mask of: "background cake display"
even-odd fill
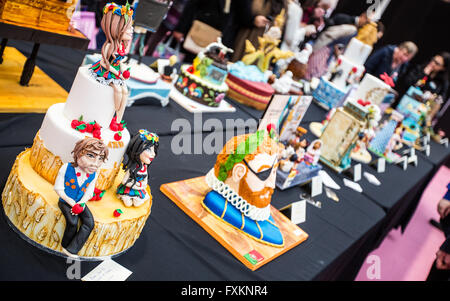
[[[66,222],[58,206],[60,200],[53,188],[61,168],[74,160],[72,153],[78,142],[87,139],[101,140],[106,147],[108,154],[96,172],[96,182],[93,195],[89,197],[89,207],[95,222],[92,232],[84,245],[78,253],[79,257],[88,258],[117,255],[131,247],[139,235],[149,215],[152,202],[149,185],[145,187],[149,200],[137,208],[126,208],[115,192],[123,176],[120,166],[130,140],[130,135],[123,120],[118,123],[115,114],[118,108],[115,98],[115,90],[111,85],[100,82],[90,73],[90,66],[80,67],[66,102],[53,105],[48,110],[31,148],[24,151],[17,157],[6,184],[2,196],[3,207],[10,222],[24,238],[58,254],[62,251],[61,243]],[[122,7],[114,4],[106,4],[104,15],[113,14],[120,18],[133,15],[128,5]],[[77,178],[83,176],[81,172],[73,175],[75,178],[69,180],[64,183],[82,190],[82,181],[78,178],[79,188],[75,182]],[[120,43],[119,50],[126,46]],[[111,54],[110,60],[114,60],[115,55]],[[119,216],[114,212],[124,212]]]
[[[268,70],[271,63],[274,63],[281,59],[285,59],[295,55],[290,51],[283,51],[276,47],[280,44],[281,32],[284,22],[284,10],[275,18],[274,26],[273,26],[265,33],[263,37],[258,37],[259,45],[257,49],[250,41],[246,40],[245,49],[246,54],[242,59],[231,66],[229,72],[226,82],[230,88],[227,95],[232,99],[236,101],[259,110],[264,110],[267,106],[275,90],[268,82],[270,73]]]

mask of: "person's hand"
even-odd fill
[[[184,34],[180,32],[176,31],[174,31],[172,35],[173,35],[173,36],[178,42],[182,42],[184,39]]]
[[[266,17],[262,15],[259,15],[255,17],[254,22],[255,27],[260,28],[264,27],[270,23],[270,22]]]
[[[447,253],[443,251],[439,250],[436,254],[436,268],[442,270],[450,270],[450,254]]]
[[[77,215],[83,212],[84,208],[85,207],[83,207],[79,204],[78,203],[76,204],[72,207],[71,211],[73,215]]]
[[[450,211],[450,201],[449,201],[445,199],[441,199],[438,204],[438,208],[437,209],[439,214],[441,218],[442,219],[449,215]]]

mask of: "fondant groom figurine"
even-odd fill
[[[64,253],[71,257],[78,257],[77,254],[85,243],[94,227],[94,219],[89,209],[86,205],[87,201],[92,198],[98,176],[97,172],[102,164],[108,158],[108,149],[102,140],[94,138],[86,138],[77,142],[72,152],[73,154],[74,162],[64,164],[59,171],[53,188],[59,197],[59,206],[66,220],[66,228],[61,243]],[[81,223],[79,230],[78,225],[79,219]]]
[[[271,215],[270,205],[276,178],[278,145],[265,130],[261,130],[256,133],[236,136],[228,141],[218,156],[214,168],[206,175],[206,182],[212,190],[205,197],[202,204],[212,214],[258,241],[272,246],[283,247],[284,243],[282,234]]]

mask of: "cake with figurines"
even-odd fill
[[[203,105],[214,107],[218,107],[228,90],[228,86],[225,82],[228,70],[228,61],[225,57],[227,53],[232,53],[233,51],[222,44],[220,37],[216,42],[209,44],[204,51],[199,53],[194,60],[192,65],[185,64],[181,66],[180,73],[175,83],[175,87],[182,95]]]
[[[275,91],[273,87],[268,83],[271,72],[268,70],[271,63],[274,63],[281,59],[286,59],[294,55],[291,51],[282,51],[277,47],[279,43],[282,34],[281,29],[284,23],[284,9],[276,18],[273,26],[265,33],[263,37],[258,37],[259,46],[256,49],[247,39],[245,50],[246,55],[239,61],[235,63],[230,67],[226,82],[229,86],[228,97],[245,105],[261,110],[265,109]]]
[[[372,50],[372,47],[362,42],[355,38],[353,38],[346,48],[344,54],[331,61],[326,74],[320,78],[319,86],[313,92],[314,99],[321,105],[328,109],[335,108],[343,104],[344,101],[351,89],[354,85],[359,83],[360,79],[365,71],[364,64]]]
[[[48,110],[31,148],[24,151],[17,156],[2,194],[3,207],[9,223],[24,239],[41,248],[57,255],[94,259],[118,255],[130,248],[139,236],[150,213],[152,201],[149,185],[143,186],[148,197],[137,207],[127,207],[115,193],[125,174],[121,167],[122,159],[130,142],[130,135],[122,118],[126,101],[126,74],[120,65],[121,52],[128,49],[133,11],[128,4],[122,6],[109,2],[105,7],[102,25],[108,38],[102,49],[102,60],[90,66],[80,67],[65,103],[54,104]],[[77,230],[78,221],[85,225]]]

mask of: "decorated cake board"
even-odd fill
[[[159,74],[154,71],[148,66],[142,63],[140,65],[136,59],[130,59],[127,65],[130,67],[131,78],[126,82],[130,94],[128,98],[127,106],[132,106],[136,100],[147,98],[156,98],[164,108],[169,102],[169,94],[172,87],[172,84],[166,82],[161,79]],[[95,63],[102,58],[100,54],[92,54],[90,55],[86,55],[83,62],[83,65],[87,65]]]
[[[351,158],[356,161],[367,164],[371,162],[372,158],[371,153],[366,150],[359,150],[361,151],[351,153]],[[312,134],[319,138],[322,134],[324,127],[323,123],[317,122],[311,122],[309,126],[309,128]]]
[[[21,237],[34,245],[55,255],[66,257],[62,252],[61,241],[65,227],[65,220],[58,206],[59,199],[51,184],[38,174],[32,167],[30,161],[31,150],[28,149],[18,155],[15,162],[2,194],[2,202],[4,211],[8,221],[16,232],[21,233]],[[115,191],[124,175],[123,171],[120,171],[112,187],[106,191],[101,201],[89,201],[87,205],[94,216],[95,227],[84,246],[79,253],[79,260],[103,260],[108,257],[118,256],[126,251],[132,246],[139,236],[151,211],[152,199],[140,207],[125,207],[122,201],[116,197]],[[113,213],[116,209],[120,209],[124,212],[118,217],[114,217]]]
[[[170,91],[169,97],[176,102],[181,106],[188,111],[192,113],[211,113],[215,112],[219,113],[228,112],[235,112],[236,108],[223,99],[218,107],[213,107],[204,105],[200,103],[190,99],[182,94],[176,89],[172,87],[171,93]]]
[[[347,96],[347,93],[338,88],[337,86],[330,82],[326,80],[322,77],[320,80],[319,86],[313,91],[313,98],[316,103],[323,108],[327,110],[338,107],[343,103]]]
[[[68,93],[37,66],[36,67],[32,79],[27,87],[21,86],[19,83],[23,67],[27,58],[16,49],[12,47],[6,47],[4,53],[4,60],[0,67],[0,101],[0,112],[5,113],[45,113],[50,106],[56,103],[62,102],[67,98]]]
[[[307,239],[308,235],[301,229],[273,207],[271,207],[271,214],[281,231],[284,238],[284,247],[280,248],[271,246],[258,242],[234,228],[207,211],[202,205],[202,201],[204,197],[210,190],[205,180],[205,176],[161,185],[161,191],[168,197],[231,253],[248,268],[254,271],[264,265],[298,245]]]

